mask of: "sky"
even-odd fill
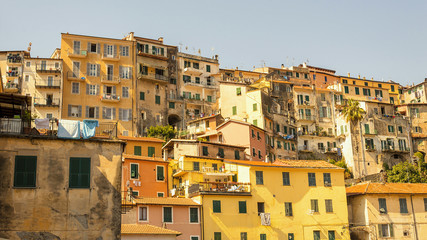
[[[392,80],[404,85],[422,82],[427,76],[427,1],[367,0],[350,1],[346,0],[254,1],[250,0],[181,1],[146,1],[142,0],[128,1],[92,1],[88,0],[58,1],[36,0],[24,1],[1,0],[8,3],[3,5],[0,17],[0,50],[25,50],[32,43],[31,56],[49,57],[53,50],[60,47],[60,33],[70,33],[115,38],[121,38],[130,32],[135,32],[136,36],[151,38],[163,37],[166,44],[179,46],[183,52],[198,54],[199,48],[202,56],[209,57],[219,54],[220,68],[236,68],[250,70],[264,65],[274,67],[298,65],[307,61],[309,65],[336,70],[338,75],[360,76],[381,81]]]

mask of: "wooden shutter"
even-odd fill
[[[322,118],[324,117],[323,111],[323,107],[320,107],[319,110],[319,117]]]
[[[113,120],[117,119],[116,118],[116,108],[112,108]]]
[[[239,213],[247,213],[246,206],[246,201],[239,201]]]
[[[87,52],[91,52],[91,44],[89,41],[87,44]]]
[[[148,156],[150,157],[154,157],[155,152],[155,148],[153,147],[148,147]]]
[[[105,119],[106,119],[106,107],[102,107],[102,118]]]
[[[104,44],[104,56],[107,56],[108,45],[106,44]]]
[[[104,84],[103,89],[103,93],[104,95],[108,92],[107,91],[106,92],[107,88]]]
[[[132,109],[128,109],[128,116],[127,120],[130,121],[132,120]]]
[[[88,106],[84,107],[86,108],[85,115],[86,118],[89,118],[89,107]]]
[[[158,181],[162,181],[165,180],[164,175],[164,167],[162,166],[157,166],[157,179]]]
[[[119,48],[119,55],[122,56],[123,56],[123,46],[120,45]]]
[[[222,212],[221,211],[221,202],[218,200],[213,200],[213,212],[218,213]]]
[[[68,104],[68,117],[71,117],[71,113],[72,105]]]
[[[394,237],[394,233],[393,224],[391,223],[390,222],[389,227],[390,237]]]
[[[378,224],[378,229],[379,237],[381,238],[383,236],[382,229],[382,224]]]
[[[116,86],[113,86],[112,89],[112,94],[115,95],[116,95]]]
[[[96,95],[99,95],[100,93],[100,86],[98,83],[96,86]]]
[[[119,108],[119,120],[123,120],[122,113],[123,115],[123,109],[121,108]]]
[[[97,75],[95,76],[99,77],[100,75],[100,64],[95,65],[97,66],[97,74],[96,72]]]
[[[141,146],[134,146],[134,155],[142,156],[141,155]]]
[[[91,64],[89,63],[87,63],[87,66],[86,77],[89,76],[90,76],[90,68]]]
[[[90,84],[86,84],[86,94],[89,95]]]
[[[96,52],[98,55],[100,52],[100,46],[101,48],[100,43],[97,43],[97,47]]]
[[[95,107],[95,118],[98,119],[99,119],[99,107]]]
[[[35,156],[16,156],[15,159],[14,183],[15,188],[16,187],[35,187],[36,185],[36,175],[37,157]]]
[[[78,117],[82,117],[82,107],[80,104],[78,107]]]
[[[70,158],[69,185],[70,188],[89,188],[90,186],[90,158]]]
[[[132,79],[133,74],[132,67],[129,67],[129,79]]]
[[[119,77],[122,78],[123,78],[123,66],[119,66]]]

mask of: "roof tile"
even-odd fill
[[[121,227],[121,234],[123,235],[138,234],[146,234],[165,235],[181,235],[181,232],[176,231],[155,226],[147,224],[122,224]]]
[[[427,194],[427,184],[423,183],[363,183],[346,188],[347,195],[375,194]]]

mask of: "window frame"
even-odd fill
[[[308,186],[311,187],[316,187],[317,183],[316,185],[316,174],[314,173],[308,173]],[[314,179],[314,182],[310,181]]]
[[[285,216],[292,217],[293,217],[293,215],[292,202],[286,202],[284,203],[285,207]]]
[[[408,208],[407,199],[405,198],[399,198],[399,205],[400,213],[403,214],[407,214],[409,213]],[[404,203],[404,206],[402,206],[402,203]]]
[[[189,207],[189,224],[199,224],[200,222],[200,212],[198,207]],[[191,211],[192,209],[196,209],[197,211],[197,220],[196,222],[192,221],[192,215]]]
[[[139,179],[140,174],[139,173],[139,163],[130,163],[130,179],[137,179],[135,180]],[[137,167],[137,172],[136,170],[137,175],[136,177],[132,177],[132,165],[136,165]]]
[[[256,185],[264,185],[263,175],[263,171],[255,171],[255,175],[256,179],[255,178],[256,182]],[[261,175],[258,175],[259,174]]]
[[[162,209],[162,223],[172,223],[173,225],[173,206],[163,206]],[[171,217],[170,215],[171,220],[170,222],[166,222],[165,219],[165,208],[170,208],[171,210]]]
[[[156,165],[156,182],[165,182],[166,180],[165,171],[165,167],[162,165]],[[163,168],[163,180],[159,179],[159,174],[158,176],[159,172],[159,168]]]
[[[247,214],[247,202],[245,201],[238,201],[239,214]],[[243,210],[244,207],[244,212]]]
[[[326,213],[333,213],[333,200],[331,199],[325,199],[325,209]]]
[[[15,156],[14,167],[14,177],[13,188],[36,188],[37,184],[37,156],[21,155],[17,155]],[[31,160],[32,161],[35,161],[31,164],[34,165],[34,170],[30,172],[26,169],[26,171],[22,171],[22,172],[26,177],[23,179],[27,179],[26,183],[21,185],[17,184],[17,161],[24,161],[24,169],[28,166],[27,162]],[[34,174],[33,180],[34,184],[28,184],[28,177],[27,175],[31,173]]]
[[[70,189],[90,189],[91,185],[91,158],[83,157],[70,157],[69,160],[69,179],[68,184]],[[77,180],[80,181],[82,180],[80,175],[88,174],[88,184],[86,185],[79,184],[75,185],[72,185],[71,177],[72,177],[72,160],[80,160],[79,167],[80,169],[81,167],[81,161],[84,160],[88,161],[89,167],[89,172],[87,173],[82,173],[81,170],[77,173],[73,173],[79,175],[76,177],[80,177],[81,178]]]
[[[215,213],[221,213],[221,200],[212,200],[212,212]]]
[[[290,172],[282,172],[282,182],[283,186],[290,186]]]
[[[149,222],[149,206],[139,206],[138,209],[138,222]],[[148,209],[146,211],[146,220],[141,219],[141,215],[143,216],[143,214],[141,214],[143,212],[140,212],[140,209],[143,209],[144,208]]]

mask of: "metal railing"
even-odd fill
[[[120,59],[120,55],[118,54],[114,55],[113,53],[113,55],[105,54],[103,52],[102,57],[102,59],[107,59],[107,60],[109,59],[114,60],[118,60]]]
[[[209,193],[209,192],[213,193],[217,192],[224,193],[236,194],[237,193],[250,193],[251,191],[251,184],[249,183],[227,182],[200,182],[197,184],[193,184],[188,187],[188,193],[189,195],[193,195],[199,193]]]
[[[96,128],[95,132],[95,136],[101,136],[113,138],[117,137],[117,122],[115,123],[99,123],[99,127]]]
[[[16,70],[12,71],[10,71],[6,73],[7,75],[7,77],[17,77],[21,74],[18,73],[20,72]]]
[[[35,84],[36,87],[46,87],[59,88],[61,85],[61,80],[56,80],[40,79],[36,79]]]
[[[120,96],[112,94],[104,94],[103,96],[102,94],[102,99],[105,100],[114,100],[118,101],[120,100]]]
[[[5,84],[5,88],[8,89],[10,89],[19,88],[19,84],[17,83],[12,82],[8,82]]]
[[[79,50],[77,51],[73,49],[71,49],[67,51],[68,56],[86,57],[87,55],[87,50]]]
[[[60,64],[36,64],[36,71],[40,71],[53,72],[59,72],[61,71],[61,67]]]
[[[168,81],[168,80],[167,76],[158,74],[150,74],[145,72],[142,72],[138,73],[138,78],[146,78],[159,80],[164,81]]]
[[[20,134],[24,132],[24,126],[28,127],[29,125],[29,123],[22,120],[23,119],[7,118],[0,118],[0,133],[5,134]]]
[[[60,105],[60,98],[34,98],[34,105],[37,106],[46,106],[59,107]]]
[[[120,82],[120,78],[116,76],[108,75],[103,75],[101,78],[101,82],[108,83],[118,83]]]

